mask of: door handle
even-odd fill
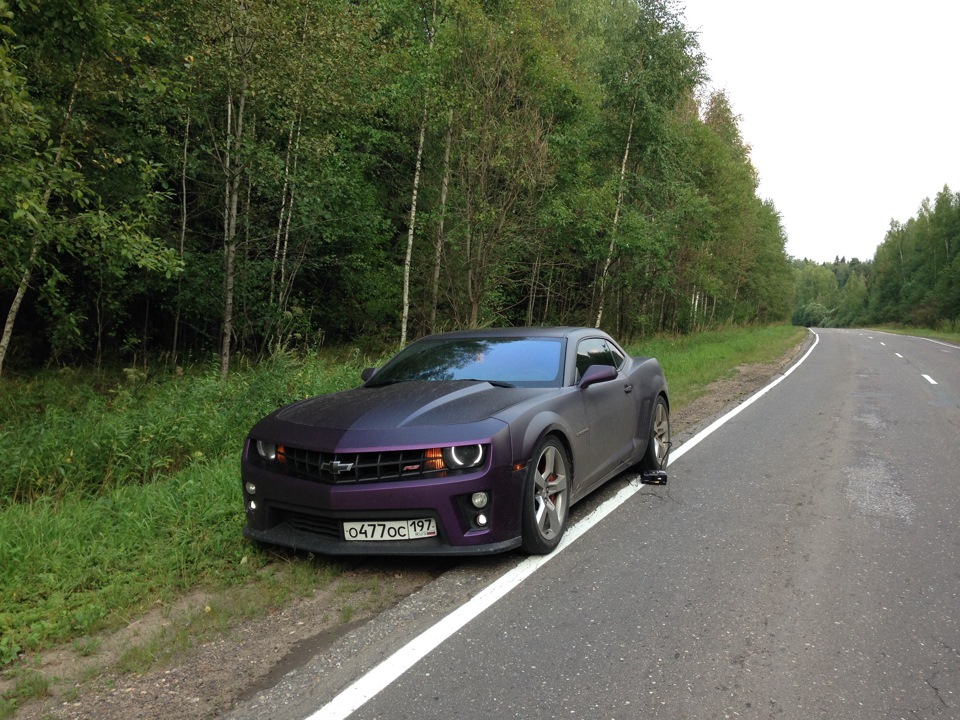
[[[633,385],[628,383],[624,385],[624,393],[628,393],[632,392],[633,388]]]

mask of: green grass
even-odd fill
[[[244,540],[238,460],[245,434],[257,419],[279,405],[307,396],[357,385],[362,359],[280,357],[256,367],[235,371],[225,383],[210,369],[148,379],[133,373],[109,380],[79,372],[46,373],[28,381],[0,381],[0,407],[11,409],[0,420],[0,666],[13,673],[18,653],[38,651],[65,643],[96,649],[95,634],[128,623],[148,608],[166,605],[196,588],[211,588],[232,599],[226,607],[192,622],[224,622],[260,612],[337,578],[341,570],[335,561],[270,553]],[[629,348],[633,353],[658,356],[665,367],[674,409],[693,400],[713,380],[732,374],[739,364],[773,361],[803,339],[804,328],[773,327],[725,330],[678,338],[658,337]],[[126,657],[123,666],[135,669],[162,656],[160,645],[179,646],[190,638],[174,628],[170,634]],[[347,623],[357,609],[346,604],[340,618]],[[0,709],[15,705],[16,697],[0,697]]]
[[[71,371],[43,374],[26,382],[4,379],[0,384],[0,555],[0,668],[10,665],[21,652],[38,651],[120,626],[156,603],[167,603],[199,585],[222,589],[251,582],[268,591],[265,602],[282,602],[291,577],[278,584],[259,571],[276,558],[241,538],[243,518],[238,469],[239,456],[246,433],[255,421],[280,405],[303,397],[358,385],[363,359],[279,357],[256,368],[241,370],[222,382],[214,369],[148,379],[128,373],[108,380],[99,375]],[[307,563],[314,587],[337,565]]]
[[[195,464],[169,479],[142,486],[124,486],[97,498],[70,496],[57,501],[46,499],[29,504],[15,504],[3,510],[0,530],[0,624],[3,637],[26,649],[40,648],[113,626],[148,603],[171,600],[200,582],[236,582],[250,573],[251,564],[243,561],[248,548],[236,540],[243,523],[236,509],[242,504],[234,457]],[[6,662],[16,646],[3,647]]]
[[[155,482],[199,461],[237,453],[247,431],[259,417],[282,404],[310,395],[340,390],[358,384],[362,363],[355,359],[345,363],[313,357],[302,361],[287,355],[278,355],[257,367],[231,374],[224,382],[214,367],[182,375],[170,374],[149,378],[131,368],[112,378],[68,370],[44,373],[25,383],[4,380],[0,385],[0,405],[7,413],[0,417],[0,504],[76,494],[99,495],[115,487]]]
[[[960,326],[956,323],[952,323],[958,328],[951,330],[946,324],[944,329],[915,328],[914,327],[889,325],[875,326],[871,326],[876,330],[895,334],[926,337],[937,339],[960,344]]]
[[[790,326],[770,326],[755,328],[734,328],[699,333],[695,335],[659,337],[644,341],[628,349],[633,354],[657,357],[663,366],[670,393],[671,408],[678,409],[704,394],[709,384],[720,379],[733,376],[740,365],[773,362],[800,343],[807,334],[807,329]]]
[[[15,716],[18,706],[21,701],[45,697],[49,693],[50,685],[50,679],[33,667],[26,664],[8,673],[14,682],[13,690],[0,697],[0,720],[6,720]]]

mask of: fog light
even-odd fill
[[[255,501],[250,501],[248,505],[250,511],[256,511],[257,509],[257,505]]]
[[[476,524],[480,527],[486,527],[488,523],[488,517],[482,513],[476,516]]]
[[[246,492],[250,495],[256,495],[256,485],[252,482],[245,482],[245,488]]]
[[[481,509],[487,506],[489,500],[488,496],[486,492],[477,492],[471,495],[471,501],[474,507],[478,509]]]

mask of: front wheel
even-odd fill
[[[565,449],[558,439],[551,436],[542,441],[531,459],[524,490],[522,516],[522,547],[527,553],[541,555],[549,554],[559,543],[565,530],[568,513],[569,489],[569,463]]]

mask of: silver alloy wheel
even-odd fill
[[[563,532],[567,514],[568,484],[568,474],[565,459],[560,449],[551,442],[543,447],[535,468],[533,494],[535,522],[539,535],[546,541],[551,541]]]
[[[652,435],[653,447],[658,468],[662,470],[665,466],[670,447],[670,432],[669,415],[666,406],[663,402],[658,402],[656,407],[653,424]]]

